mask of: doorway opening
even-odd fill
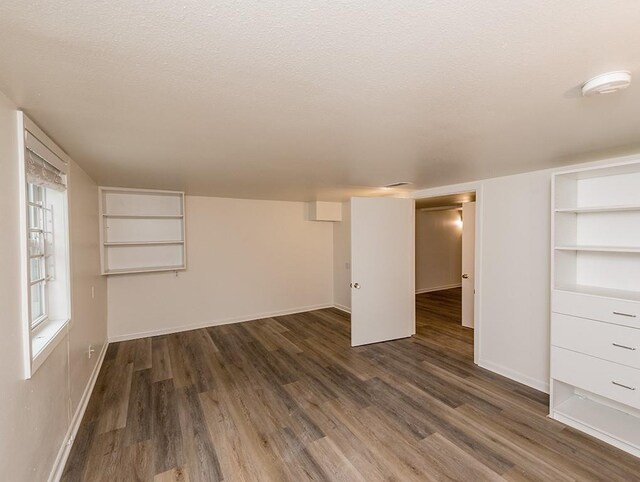
[[[446,348],[451,355],[468,361],[476,361],[476,344],[474,338],[478,335],[475,312],[476,277],[475,272],[476,237],[476,191],[470,191],[444,195],[416,200],[415,226],[416,336],[429,342]]]

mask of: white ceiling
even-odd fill
[[[640,5],[637,0],[483,0],[283,2],[274,0],[235,2],[156,0],[62,0],[44,1],[2,0],[0,7],[0,87],[100,183],[106,185],[183,189],[192,194],[273,199],[340,199],[346,195],[376,192],[366,188],[406,180],[421,188],[531,170],[570,162],[576,155],[621,146],[638,147],[640,140]],[[581,99],[578,86],[592,76],[613,69],[630,69],[637,81],[623,93]]]

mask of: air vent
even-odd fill
[[[406,182],[402,181],[404,182],[397,182],[393,183],[383,186],[385,188],[394,188],[404,186],[411,184],[410,182]]]

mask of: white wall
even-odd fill
[[[488,180],[483,182],[481,221],[482,225],[481,304],[481,328],[479,354],[479,364],[539,389],[548,390],[549,363],[550,235],[550,170]]]
[[[308,221],[304,202],[265,201],[186,196],[187,269],[176,276],[173,272],[110,276],[108,280],[108,311],[110,340],[147,336],[154,333],[169,332],[270,316],[281,313],[314,309],[333,305],[333,223]]]
[[[461,282],[462,247],[462,229],[459,223],[460,217],[460,212],[456,210],[430,211],[424,211],[416,210],[416,292],[418,293],[460,286]]]
[[[344,202],[342,205],[342,221],[334,223],[333,234],[334,263],[333,266],[333,297],[335,306],[344,310],[349,311],[351,306],[351,294],[349,286],[351,279],[351,272],[350,268],[351,258],[351,248],[350,244],[351,240],[350,232],[351,228],[351,211],[350,202]]]
[[[2,405],[0,412],[0,472],[7,480],[35,482],[47,479],[69,426],[68,401],[71,397],[73,408],[77,406],[97,359],[90,360],[80,355],[87,342],[95,343],[98,352],[105,340],[106,326],[106,283],[99,278],[98,263],[96,186],[76,164],[72,165],[69,192],[71,209],[72,277],[73,288],[72,323],[69,335],[56,348],[30,380],[23,380],[20,302],[20,261],[17,140],[16,107],[0,92],[0,224],[2,231],[0,238],[0,305],[2,309],[2,336],[0,340],[0,390]],[[89,278],[96,288],[96,297],[93,301],[79,286]],[[69,373],[68,355],[73,367]]]
[[[72,411],[75,411],[86,387],[86,383],[94,368],[96,360],[107,340],[107,280],[101,275],[100,258],[98,185],[75,163],[71,163],[71,168],[69,194],[69,203],[72,285],[72,323],[69,335],[70,386],[71,390]],[[93,346],[95,353],[91,360],[87,359],[89,345]]]

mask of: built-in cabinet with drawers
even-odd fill
[[[635,455],[640,457],[640,161],[557,173],[552,179],[552,258],[550,408],[550,417],[590,434]]]

